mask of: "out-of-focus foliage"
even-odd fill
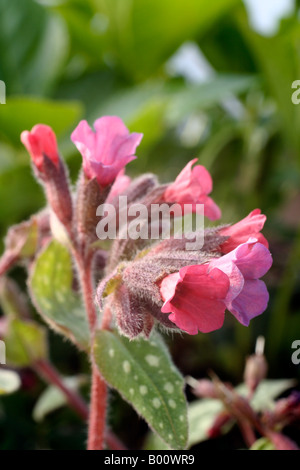
[[[271,295],[268,311],[247,329],[227,319],[227,328],[209,335],[179,338],[170,342],[175,361],[182,372],[199,377],[211,368],[239,380],[245,355],[251,353],[257,334],[266,336],[266,354],[270,364],[270,378],[299,377],[299,368],[291,362],[291,343],[300,337],[299,279],[300,239],[300,106],[292,103],[292,83],[300,77],[300,28],[298,8],[280,22],[274,35],[266,37],[254,31],[242,0],[220,0],[208,2],[204,0],[35,0],[0,0],[0,79],[6,83],[6,104],[0,106],[0,234],[2,239],[9,225],[19,222],[44,206],[42,191],[32,177],[28,156],[19,140],[20,132],[40,122],[51,125],[57,134],[61,152],[68,161],[72,178],[76,176],[81,162],[79,154],[69,140],[70,133],[80,119],[86,119],[91,123],[102,114],[115,114],[121,116],[132,131],[145,133],[137,160],[129,165],[128,172],[133,175],[142,171],[157,172],[163,181],[172,180],[189,159],[196,157],[208,168],[214,179],[214,199],[223,210],[223,223],[236,222],[258,206],[268,217],[265,231],[274,260],[273,268],[266,278]],[[58,365],[63,367],[65,375],[72,375],[80,369],[80,361],[71,347],[52,335],[50,351]],[[30,435],[24,446],[60,446],[61,436],[53,431],[49,439],[44,426],[38,434],[31,427],[29,433],[22,420],[24,433]],[[39,387],[37,383],[19,403],[19,414],[28,413],[29,420]],[[5,418],[1,419],[0,441],[5,449],[16,446],[12,429],[6,427],[8,437],[4,437]],[[122,435],[127,411],[120,406],[110,419]],[[4,399],[8,410],[14,410],[11,396]],[[70,416],[62,415],[63,430],[69,429],[65,420]],[[69,430],[66,447],[73,437]],[[22,279],[22,273],[16,271],[15,277]]]

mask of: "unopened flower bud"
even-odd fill
[[[58,153],[56,137],[51,127],[42,124],[38,124],[30,131],[23,131],[21,135],[21,140],[24,145],[29,153],[35,166],[41,174],[44,172],[44,157],[45,155],[51,160],[54,165],[58,166],[60,158]]]
[[[44,187],[49,204],[61,223],[67,227],[69,232],[71,231],[71,224],[73,212],[72,201],[69,185],[67,171],[65,166],[59,156],[55,134],[49,126],[40,124],[33,127],[32,132],[26,131],[22,132],[21,136],[21,140],[27,149],[31,157],[36,175],[38,179]]]
[[[196,380],[190,377],[186,379],[187,383],[192,387],[192,391],[195,396],[202,398],[214,398],[214,399],[218,398],[218,395],[216,391],[214,383],[210,380],[206,379]]]
[[[123,285],[120,285],[114,292],[112,300],[110,304],[116,316],[116,322],[121,334],[122,334],[130,339],[133,339],[139,335],[144,333],[144,336],[149,337],[154,325],[154,320],[148,310],[146,305],[137,298],[133,296],[127,288]]]
[[[253,355],[247,358],[245,370],[244,375],[244,379],[247,386],[250,392],[254,393],[256,389],[262,380],[266,378],[268,368],[266,360],[264,356]]]
[[[244,380],[251,394],[253,394],[258,386],[262,380],[264,380],[267,375],[268,366],[264,354],[263,356],[264,340],[262,337],[258,337],[256,348],[256,354],[252,355],[247,358],[246,363],[244,374]]]
[[[129,186],[126,189],[123,194],[127,196],[127,203],[130,204],[139,200],[143,199],[143,203],[145,198],[153,192],[154,188],[156,188],[158,183],[155,175],[148,173],[133,180]]]

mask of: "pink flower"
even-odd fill
[[[161,310],[164,313],[171,313],[168,318],[181,329],[192,335],[198,334],[198,330],[205,333],[220,329],[224,322],[225,306],[224,300],[228,292],[229,286],[229,279],[221,270],[217,269],[208,270],[208,265],[192,265],[182,268],[179,272],[169,275],[162,280],[160,290],[162,297],[165,302]]]
[[[258,242],[262,244],[268,248],[269,246],[267,241],[263,235],[259,232],[263,229],[266,219],[266,216],[262,214],[260,209],[254,209],[248,216],[232,226],[226,227],[220,230],[220,234],[229,238],[226,242],[221,245],[221,249],[223,253],[228,253],[234,249],[239,245],[246,242],[250,237],[257,238]]]
[[[71,135],[71,139],[74,143],[79,151],[82,155],[84,172],[89,179],[96,178],[99,184],[103,186],[107,186],[113,182],[120,171],[124,168],[126,164],[136,158],[134,155],[136,148],[140,143],[143,135],[136,133],[130,134],[123,122],[119,117],[113,116],[105,116],[96,120],[94,124],[95,132],[91,129],[86,121],[81,121]]]
[[[170,184],[164,194],[164,200],[169,203],[190,204],[194,205],[193,211],[196,210],[195,204],[204,204],[204,215],[208,217],[211,220],[218,220],[221,216],[221,212],[219,208],[215,203],[208,195],[212,190],[212,179],[208,171],[201,165],[196,165],[193,169],[192,166],[198,159],[192,159],[185,167],[177,177],[174,183]]]
[[[42,124],[38,124],[33,127],[31,131],[23,131],[21,134],[21,140],[24,145],[28,151],[34,163],[38,170],[42,172],[43,168],[44,156],[46,156],[57,166],[59,161],[59,157],[57,145],[56,137],[53,131],[49,126]]]
[[[243,325],[248,326],[251,319],[261,314],[267,307],[269,296],[265,283],[259,279],[269,270],[272,264],[272,257],[267,247],[260,243],[254,238],[250,238],[247,242],[240,245],[235,249],[229,253],[219,258],[212,260],[209,264],[209,270],[217,268],[228,276],[230,283],[230,287],[225,300],[226,307],[237,319]]]

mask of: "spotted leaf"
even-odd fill
[[[131,341],[113,332],[105,331],[100,331],[96,334],[94,350],[95,361],[104,379],[124,397],[148,423],[151,428],[173,449],[185,449],[187,442],[187,408],[185,396],[183,392],[184,383],[180,374],[172,362],[167,349],[159,335],[153,334],[149,341],[142,339]]]

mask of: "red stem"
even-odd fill
[[[33,366],[37,373],[48,383],[54,385],[63,392],[70,406],[87,422],[88,416],[88,408],[86,404],[79,394],[65,386],[59,374],[56,370],[50,363],[45,360],[38,360]]]
[[[105,437],[107,398],[107,387],[104,381],[101,377],[97,367],[93,362],[93,357],[92,360],[92,378],[91,397],[89,423],[88,440],[88,450],[103,450]],[[75,254],[79,271],[79,275],[83,298],[89,322],[91,335],[91,342],[92,344],[97,321],[96,308],[94,302],[94,293],[92,271],[92,255],[82,256],[76,252]]]
[[[257,440],[253,429],[249,422],[246,420],[241,419],[238,422],[239,427],[246,445],[247,445],[248,448],[251,448],[255,441]]]
[[[106,422],[107,394],[107,387],[105,383],[102,379],[98,371],[97,367],[93,363],[92,370],[92,382],[91,397],[90,412],[89,425],[88,446],[88,450],[103,450]]]

